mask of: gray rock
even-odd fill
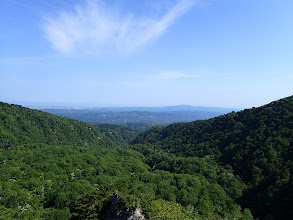
[[[142,214],[140,209],[138,208],[135,209],[134,212],[130,212],[129,210],[116,210],[114,207],[114,206],[117,202],[118,198],[118,190],[115,190],[113,194],[112,201],[111,205],[108,207],[104,216],[103,220],[146,220],[144,216]]]
[[[136,208],[133,214],[126,219],[129,220],[146,220],[144,216],[142,214],[140,209]]]

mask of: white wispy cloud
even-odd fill
[[[72,11],[63,11],[59,12],[53,16],[47,16],[42,26],[46,38],[57,51],[66,54],[71,54],[72,52],[93,53],[102,53],[110,49],[128,53],[136,49],[145,45],[151,41],[156,39],[164,33],[172,24],[176,19],[185,13],[188,9],[192,7],[194,0],[179,0],[166,12],[160,17],[142,17],[131,15],[119,14],[115,10],[105,6],[101,0],[89,0],[83,5],[76,5]]]

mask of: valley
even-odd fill
[[[92,124],[111,124],[118,125],[135,130],[140,131],[144,131],[155,125],[159,125],[164,126],[177,122],[191,122],[191,121],[207,119],[221,115],[227,113],[238,110],[239,109],[196,106],[180,105],[179,106],[159,107],[117,107],[82,109],[66,109],[58,108],[54,107],[50,108],[43,107],[38,109],[46,112],[61,116],[79,120]],[[31,107],[34,108],[39,108],[37,107]]]
[[[87,123],[16,105],[0,103],[0,193],[0,214],[3,219],[103,219],[107,215],[115,215],[120,219],[124,219],[139,208],[146,219],[287,219],[292,213],[291,207],[293,198],[292,189],[293,153],[292,145],[293,135],[293,97],[288,97],[257,108],[247,109],[218,116],[210,119],[176,123],[165,126],[154,126],[145,131],[137,131],[118,125]],[[113,192],[118,190],[119,196],[115,203],[111,202]],[[114,210],[122,214],[108,213],[109,210]]]

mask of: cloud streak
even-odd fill
[[[93,54],[103,53],[114,49],[120,52],[129,53],[140,47],[141,47],[158,38],[172,25],[174,21],[192,7],[194,0],[179,0],[166,12],[160,17],[143,17],[127,15],[123,15],[110,8],[105,6],[102,1],[96,0],[88,0],[85,5],[76,5],[73,11],[63,11],[59,12],[53,16],[46,17],[42,26],[46,38],[56,50],[64,54],[80,53]]]

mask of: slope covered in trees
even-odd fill
[[[132,210],[136,208],[141,208],[144,215],[151,219],[201,219],[208,218],[219,219],[223,218],[252,219],[250,212],[236,204],[234,200],[241,196],[245,186],[237,176],[231,175],[232,170],[228,167],[219,166],[213,161],[206,160],[199,158],[177,158],[170,155],[162,155],[156,151],[150,151],[144,155],[133,148],[119,147],[112,141],[102,134],[94,127],[85,123],[18,106],[1,103],[0,116],[0,217],[6,219],[101,219],[105,210],[108,206],[113,190],[119,190],[120,194],[117,205],[117,210]],[[189,163],[198,165],[200,169],[195,166],[190,167]],[[154,167],[153,161],[161,163]]]
[[[27,108],[17,105],[11,105],[0,102],[0,147],[7,147],[21,144],[36,143],[53,144],[62,145],[66,144],[73,145],[83,145],[88,146],[93,144],[109,146],[114,144],[98,132],[99,131],[92,126],[86,123],[75,120],[64,118],[43,112]]]
[[[113,141],[119,146],[126,146],[135,139],[140,132],[135,130],[118,125],[106,124],[94,124],[94,128],[95,126],[99,131],[99,132],[107,137]]]
[[[203,158],[214,158],[215,161],[224,166],[229,164],[234,170],[234,174],[239,175],[248,186],[243,195],[237,201],[244,207],[248,207],[252,210],[253,214],[261,219],[265,217],[279,219],[285,219],[292,215],[293,196],[292,192],[293,154],[293,96],[279,100],[258,108],[247,109],[243,111],[230,113],[216,118],[188,123],[177,123],[164,128],[160,127],[154,127],[138,136],[132,144],[147,144],[158,152],[171,153],[177,156],[192,157],[197,156]]]

